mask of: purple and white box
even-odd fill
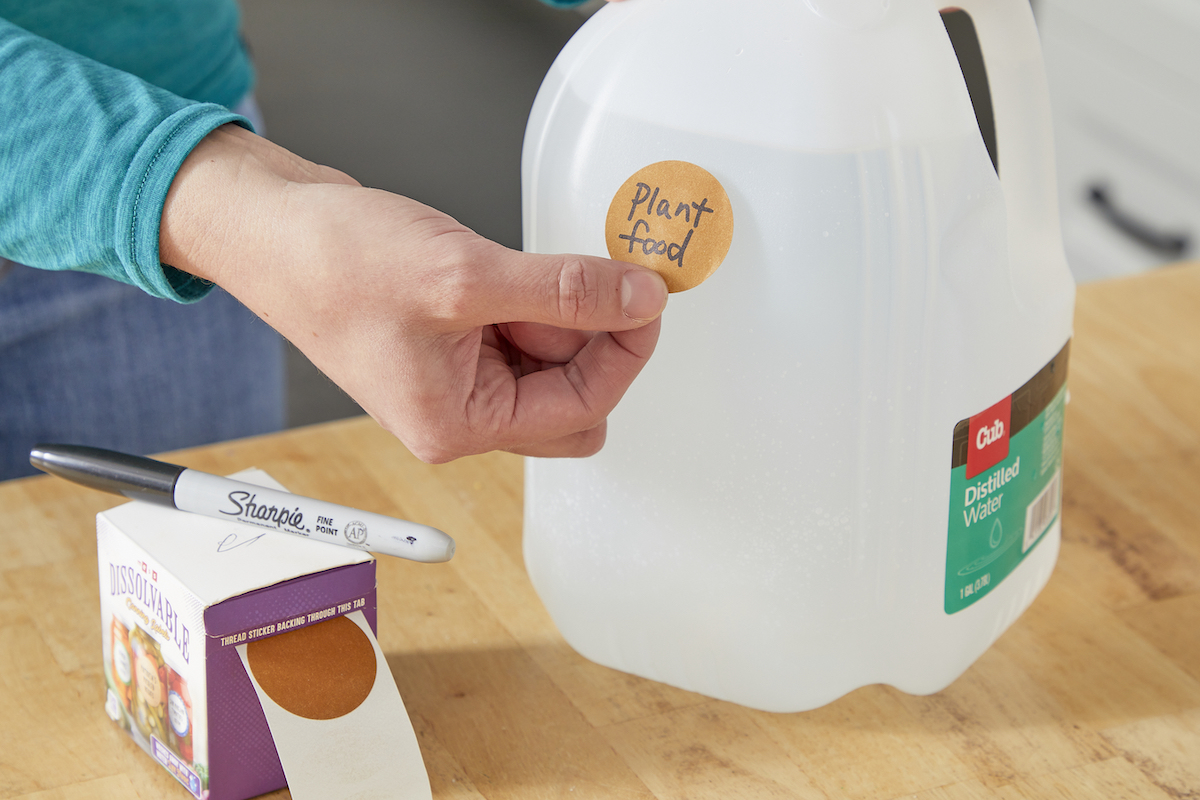
[[[97,532],[104,664],[107,687],[105,708],[109,716],[195,797],[204,800],[243,800],[286,786],[284,772],[262,705],[236,648],[240,645],[359,611],[376,631],[376,560],[368,553],[231,522],[207,518],[144,502],[130,502],[97,515]],[[253,470],[234,476],[243,481],[283,489],[264,472]]]

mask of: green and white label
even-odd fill
[[[944,605],[947,615],[961,611],[988,594],[1010,574],[1061,516],[1062,441],[1069,343],[1025,385],[990,408],[958,423],[954,428]]]

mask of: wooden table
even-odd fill
[[[564,644],[525,576],[521,550],[522,479],[520,458],[496,453],[436,467],[421,464],[367,418],[175,453],[170,460],[220,474],[258,465],[295,491],[422,521],[453,531],[460,547],[453,563],[434,567],[385,558],[379,562],[379,638],[414,721],[436,798],[881,798],[935,800],[1200,797],[1200,268],[1199,264],[1080,289],[1066,428],[1064,539],[1058,570],[1029,611],[958,681],[934,697],[915,697],[881,686],[866,687],[812,713],[781,715],[757,712],[616,672],[585,661]],[[93,516],[119,499],[41,476],[0,486],[0,798],[187,798],[187,793],[105,717]]]

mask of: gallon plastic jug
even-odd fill
[[[1059,549],[1063,407],[1074,292],[1059,236],[1048,101],[1035,27],[1028,0],[955,0],[972,18],[985,62],[995,122],[998,167],[988,155],[959,64],[935,5],[927,0],[629,0],[602,8],[569,42],[546,77],[532,110],[523,151],[524,236],[528,251],[592,253],[646,264],[662,271],[672,289],[655,355],[609,419],[607,445],[592,459],[526,461],[524,554],[532,582],[566,640],[583,655],[604,665],[759,709],[791,712],[817,707],[865,684],[885,683],[914,694],[934,693],[958,677],[1027,607],[1049,578]]]

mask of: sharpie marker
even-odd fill
[[[455,541],[440,529],[246,483],[146,458],[86,446],[41,444],[31,449],[30,463],[42,471],[100,490],[222,520],[230,520],[334,544],[421,562],[444,562],[451,559],[455,551]]]

